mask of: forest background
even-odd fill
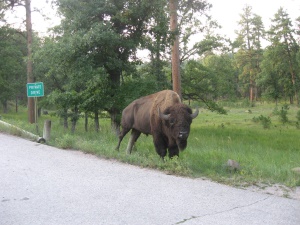
[[[103,111],[108,112],[114,126],[118,129],[121,110],[130,102],[138,97],[164,89],[171,89],[170,47],[175,35],[179,35],[180,45],[180,65],[182,84],[182,96],[184,100],[204,102],[212,110],[224,113],[223,109],[215,103],[221,100],[247,100],[250,105],[259,100],[285,101],[291,104],[299,104],[299,70],[300,55],[299,51],[300,17],[293,22],[284,8],[280,8],[271,20],[271,27],[266,31],[261,17],[253,12],[251,6],[245,5],[238,22],[237,38],[233,40],[219,35],[215,32],[219,25],[208,13],[212,5],[207,1],[178,1],[178,30],[172,33],[169,28],[170,15],[168,1],[158,0],[150,3],[146,0],[126,1],[78,1],[59,0],[51,2],[61,19],[61,23],[50,30],[48,36],[41,36],[34,32],[32,45],[33,81],[44,81],[46,96],[39,104],[43,107],[55,106],[58,115],[64,118],[66,128],[70,118],[73,132],[82,113],[92,116],[98,125],[99,113]],[[17,1],[1,1],[1,16],[2,20],[0,46],[1,51],[0,76],[0,99],[3,111],[7,113],[9,101],[25,103],[26,63],[27,50],[26,41],[26,31],[17,29],[5,22],[5,13],[13,13],[14,8],[24,5],[24,0]],[[140,59],[137,54],[141,50],[147,50],[150,59],[145,62]],[[267,40],[269,45],[262,47],[262,40]]]

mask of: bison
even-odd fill
[[[169,90],[164,90],[135,100],[131,103],[123,110],[121,123],[122,129],[119,136],[119,141],[116,150],[119,150],[120,144],[126,134],[131,130],[132,130],[130,139],[127,148],[127,153],[131,153],[134,144],[142,133],[147,135],[150,134],[153,136],[153,140],[156,151],[163,159],[166,155],[168,150],[169,157],[179,156],[179,150],[181,151],[185,149],[187,145],[187,141],[190,131],[190,126],[194,118],[196,118],[199,112],[198,108],[193,114],[192,111],[187,105],[181,103],[181,100],[179,96],[176,92]]]

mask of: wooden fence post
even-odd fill
[[[50,140],[51,126],[51,120],[47,120],[44,122],[43,137],[46,141],[48,141]]]

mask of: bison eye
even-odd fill
[[[175,124],[175,119],[174,118],[170,118],[169,121],[169,122],[171,126]]]

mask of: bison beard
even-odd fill
[[[197,109],[194,114],[189,107],[181,103],[180,97],[173,91],[169,90],[165,90],[138,99],[129,104],[122,112],[122,118],[121,122],[122,130],[119,136],[119,141],[116,149],[119,150],[121,142],[125,135],[131,130],[131,136],[127,148],[127,153],[131,153],[134,144],[142,133],[147,135],[152,134],[154,145],[157,153],[163,158],[165,157],[168,150],[169,157],[178,156],[180,151],[184,150],[187,145],[187,141],[190,131],[190,126],[193,119],[197,117],[199,110]]]

